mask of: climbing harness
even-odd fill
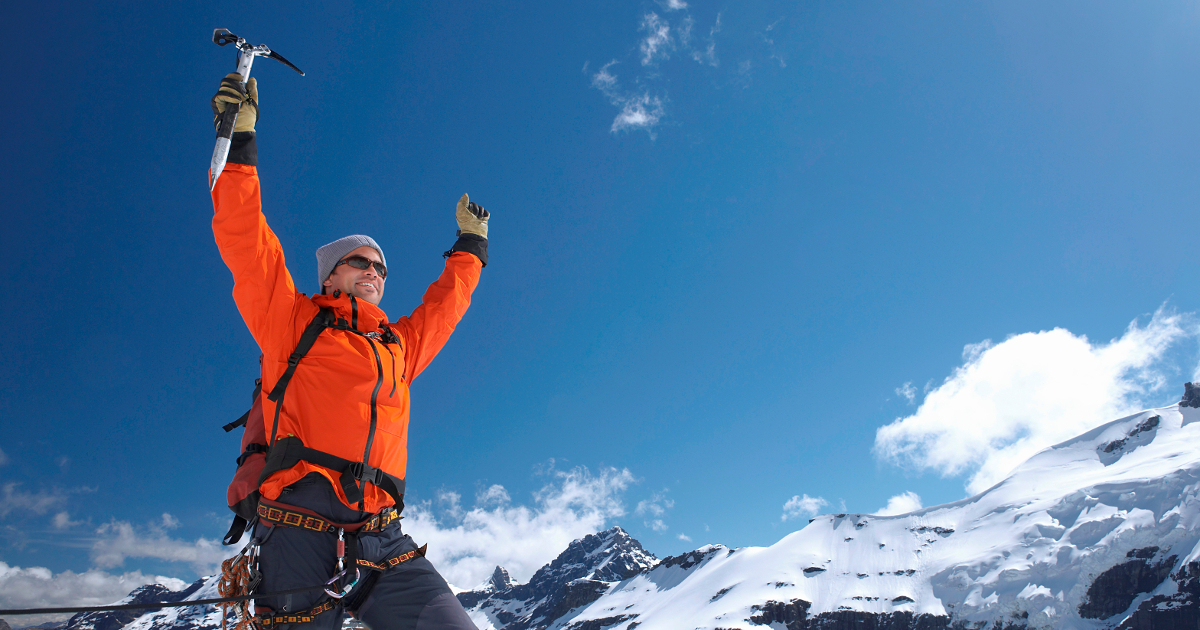
[[[297,527],[319,532],[331,532],[341,530],[363,533],[381,531],[396,520],[403,518],[395,508],[386,508],[376,515],[358,524],[348,524],[334,523],[307,509],[291,506],[267,499],[260,499],[257,514],[260,522],[267,526],[283,525]]]
[[[370,594],[379,576],[387,570],[426,555],[427,545],[384,559],[377,563],[358,557],[358,535],[379,532],[403,518],[398,510],[390,507],[363,521],[355,523],[336,523],[310,510],[268,499],[259,499],[258,520],[263,527],[293,527],[319,533],[337,533],[335,574],[323,585],[324,595],[313,607],[302,613],[275,613],[268,610],[254,617],[253,621],[262,630],[268,630],[282,623],[307,623],[318,615],[340,606],[350,611],[357,610]],[[248,630],[236,626],[233,630]]]

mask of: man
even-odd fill
[[[261,497],[252,545],[258,545],[262,581],[254,591],[267,594],[327,583],[326,589],[256,600],[257,623],[266,628],[336,628],[345,609],[375,630],[454,630],[475,628],[446,583],[399,524],[407,459],[409,384],[438,353],[465,312],[487,257],[487,211],[462,196],[455,211],[460,237],[447,253],[444,271],[411,315],[391,323],[379,306],[389,272],[382,248],[369,236],[351,235],[317,249],[319,294],[310,297],[296,290],[279,242],[267,224],[261,206],[254,127],[259,113],[255,78],[243,89],[240,74],[227,75],[212,103],[218,121],[228,103],[242,103],[227,164],[213,191],[215,238],[222,257],[233,274],[235,304],[262,351],[263,424],[270,446],[259,486]]]

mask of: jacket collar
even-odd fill
[[[372,332],[386,326],[389,322],[388,318],[385,312],[377,306],[365,300],[356,298],[339,292],[338,297],[329,294],[323,295],[319,294],[312,297],[313,303],[319,307],[332,309],[336,317],[345,320],[347,324],[352,325],[361,332]]]

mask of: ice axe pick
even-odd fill
[[[262,56],[275,59],[304,76],[304,72],[282,56],[265,45],[251,45],[246,40],[231,33],[227,29],[219,28],[213,32],[213,42],[221,46],[233,43],[239,52],[237,67],[237,73],[241,75],[244,89],[250,75],[251,67],[256,56]],[[233,103],[228,105],[222,115],[218,128],[216,141],[210,167],[210,192],[213,188],[225,166],[231,144],[231,138],[241,104]]]

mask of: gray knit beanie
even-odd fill
[[[336,240],[317,249],[316,254],[318,265],[318,293],[323,292],[323,283],[330,275],[339,261],[350,252],[360,247],[366,246],[375,249],[379,254],[382,262],[386,267],[386,258],[381,248],[371,237],[364,235],[351,235]]]

